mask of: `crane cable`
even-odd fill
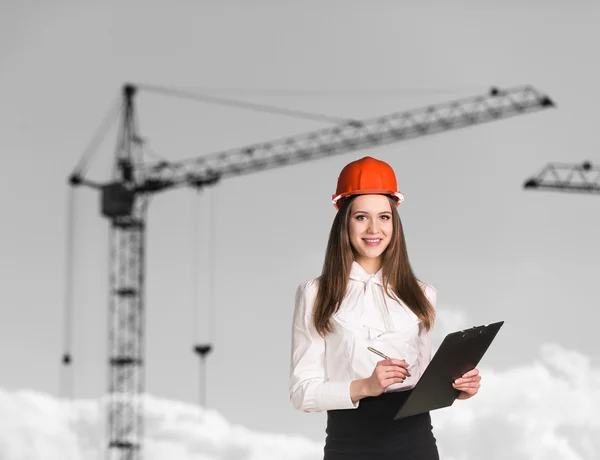
[[[74,395],[74,378],[72,368],[72,361],[73,309],[74,287],[73,281],[74,275],[75,219],[75,188],[69,187],[67,195],[66,250],[64,281],[63,344],[62,369],[60,375],[60,396],[65,398],[72,399]]]
[[[74,397],[74,374],[72,369],[73,359],[73,335],[74,273],[76,234],[76,195],[75,184],[70,185],[67,192],[66,215],[66,231],[65,252],[63,305],[63,354],[61,358],[62,367],[59,376],[59,392],[60,396],[70,400]],[[115,120],[118,118],[122,105],[120,98],[114,98],[110,105],[108,110],[101,123],[82,155],[72,174],[71,179],[81,176],[89,166],[91,161]]]
[[[193,220],[192,225],[192,252],[193,256],[192,263],[192,319],[191,323],[192,331],[192,339],[193,343],[198,343],[200,334],[199,327],[200,316],[199,307],[200,302],[199,295],[199,258],[198,254],[200,250],[199,245],[199,239],[198,235],[200,230],[199,227],[200,214],[199,210],[201,189],[191,189],[195,193],[192,197],[191,203]]]
[[[206,343],[212,348],[214,348],[213,341],[212,332],[216,324],[213,324],[215,316],[214,313],[216,306],[216,287],[217,283],[216,248],[216,206],[217,188],[213,187],[208,197],[209,216],[208,235],[208,244],[207,297],[206,321],[207,325],[207,338]],[[205,408],[208,407],[207,396],[208,379],[206,362],[204,364],[204,377],[202,403]]]
[[[216,188],[213,187],[210,193],[204,195],[204,203],[199,203],[197,198],[192,200],[193,230],[192,295],[192,340],[196,347],[210,347],[210,350],[199,351],[195,349],[200,359],[200,379],[199,384],[201,391],[199,401],[202,407],[206,407],[206,395],[207,379],[205,358],[213,347],[212,341],[213,317],[212,312],[215,306],[216,273],[215,258],[216,254],[215,245],[216,239],[215,202]],[[201,330],[201,313],[200,286],[205,287],[204,303],[206,306],[204,320],[205,329]],[[206,276],[200,280],[200,254],[206,250]],[[209,220],[205,230],[208,235],[202,238],[200,228],[201,216],[207,217],[203,221]],[[207,212],[201,213],[201,204],[207,207]],[[199,197],[202,190],[198,189],[196,194],[193,198]],[[199,241],[205,242],[202,246]]]
[[[226,98],[203,94],[185,90],[154,85],[140,84],[138,87],[147,91],[171,96],[180,98],[245,109],[255,111],[306,119],[323,122],[339,124],[361,123],[357,120],[321,114],[283,108],[264,104],[252,103],[230,98]]]
[[[213,93],[229,93],[276,96],[297,97],[364,97],[371,98],[375,96],[418,96],[438,94],[454,94],[462,92],[477,92],[488,86],[482,85],[468,84],[470,85],[457,85],[442,87],[399,87],[377,88],[277,88],[228,87],[206,86],[194,87],[194,91],[201,92],[202,94]],[[149,86],[154,87],[159,87],[156,85],[143,85],[143,87]],[[182,91],[193,91],[189,88]],[[166,88],[163,85],[159,88]],[[168,88],[177,90],[177,88]]]
[[[207,339],[208,343],[212,343],[211,331],[212,329],[214,319],[212,314],[210,313],[214,311],[216,299],[216,285],[217,281],[216,252],[216,208],[217,188],[213,187],[209,196],[208,204],[209,210],[208,247],[208,255],[209,267],[207,279],[208,281],[208,296],[207,323],[208,327],[207,334]]]
[[[122,111],[123,102],[120,97],[115,97],[111,103],[107,112],[100,125],[84,151],[81,158],[73,171],[72,176],[79,176],[88,168],[93,156],[104,139],[112,125]]]

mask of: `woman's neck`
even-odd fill
[[[382,265],[382,261],[378,258],[356,258],[355,261],[370,275],[374,274],[378,272]]]

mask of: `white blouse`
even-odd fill
[[[358,408],[360,400],[353,404],[350,393],[350,382],[370,377],[378,361],[384,359],[367,349],[369,345],[392,358],[405,359],[409,365],[408,369],[411,374],[404,382],[391,385],[385,391],[404,391],[413,388],[431,360],[431,337],[415,314],[395,296],[391,297],[384,293],[381,269],[375,275],[370,275],[354,260],[352,267],[346,295],[339,309],[332,317],[335,330],[324,338],[317,333],[312,321],[312,310],[316,298],[318,279],[312,279],[301,284],[296,291],[292,331],[291,361],[289,383],[290,400],[295,409],[307,412]],[[424,293],[435,309],[437,293],[433,287],[423,283]]]

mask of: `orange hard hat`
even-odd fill
[[[380,194],[391,195],[396,201],[396,207],[404,200],[404,196],[398,189],[396,177],[394,172],[390,165],[382,161],[368,156],[347,164],[342,170],[338,178],[336,192],[332,197],[332,201],[335,208],[339,210],[339,200],[345,197],[353,195],[370,194]]]

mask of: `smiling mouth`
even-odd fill
[[[377,246],[382,240],[381,238],[367,239],[363,238],[363,241],[369,246]]]

